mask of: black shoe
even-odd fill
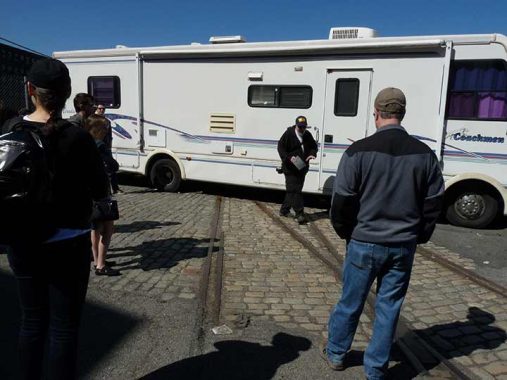
[[[309,221],[308,220],[304,214],[298,214],[300,215],[296,215],[295,220],[300,224],[305,224]]]
[[[280,211],[279,214],[279,216],[284,217],[289,217],[290,215],[290,211],[284,212],[285,211]]]
[[[107,261],[106,259],[105,264],[105,266],[111,267],[116,265],[116,262],[111,261]],[[96,265],[93,265],[93,269],[96,270]]]
[[[119,271],[108,266],[104,266],[103,268],[95,270],[95,274],[101,276],[99,275],[112,276],[116,276],[121,274],[120,271]]]

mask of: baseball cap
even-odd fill
[[[305,116],[298,116],[295,122],[296,126],[301,127],[307,127],[307,120]]]
[[[36,87],[60,92],[68,89],[70,93],[71,82],[68,69],[61,61],[51,58],[46,59],[40,59],[33,63],[27,75],[27,80]]]
[[[374,105],[377,110],[385,112],[396,113],[401,113],[405,112],[406,103],[406,99],[404,93],[400,89],[392,87],[388,87],[380,91],[375,99]]]

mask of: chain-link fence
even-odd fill
[[[7,119],[18,114],[22,108],[28,108],[32,107],[31,103],[27,97],[24,83],[26,74],[33,62],[43,57],[42,56],[23,50],[6,45],[0,43],[0,126]]]

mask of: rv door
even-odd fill
[[[334,179],[338,164],[344,151],[355,141],[365,137],[371,111],[369,107],[370,101],[370,85],[372,78],[372,69],[356,70],[336,70],[328,69],[326,83],[326,92],[323,127],[321,133],[321,150],[322,157],[320,165],[319,187],[325,193],[331,193]]]

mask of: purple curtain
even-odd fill
[[[465,118],[494,119],[503,119],[507,118],[507,67],[504,62],[498,61],[455,61],[452,66],[450,85],[449,89],[450,93],[448,109],[448,117]]]
[[[507,118],[507,92],[493,92],[491,93],[479,93],[479,97],[478,118]]]
[[[453,93],[450,97],[449,102],[449,106],[448,117],[457,117],[461,118],[470,117],[474,117],[474,111],[475,97],[473,93]]]

